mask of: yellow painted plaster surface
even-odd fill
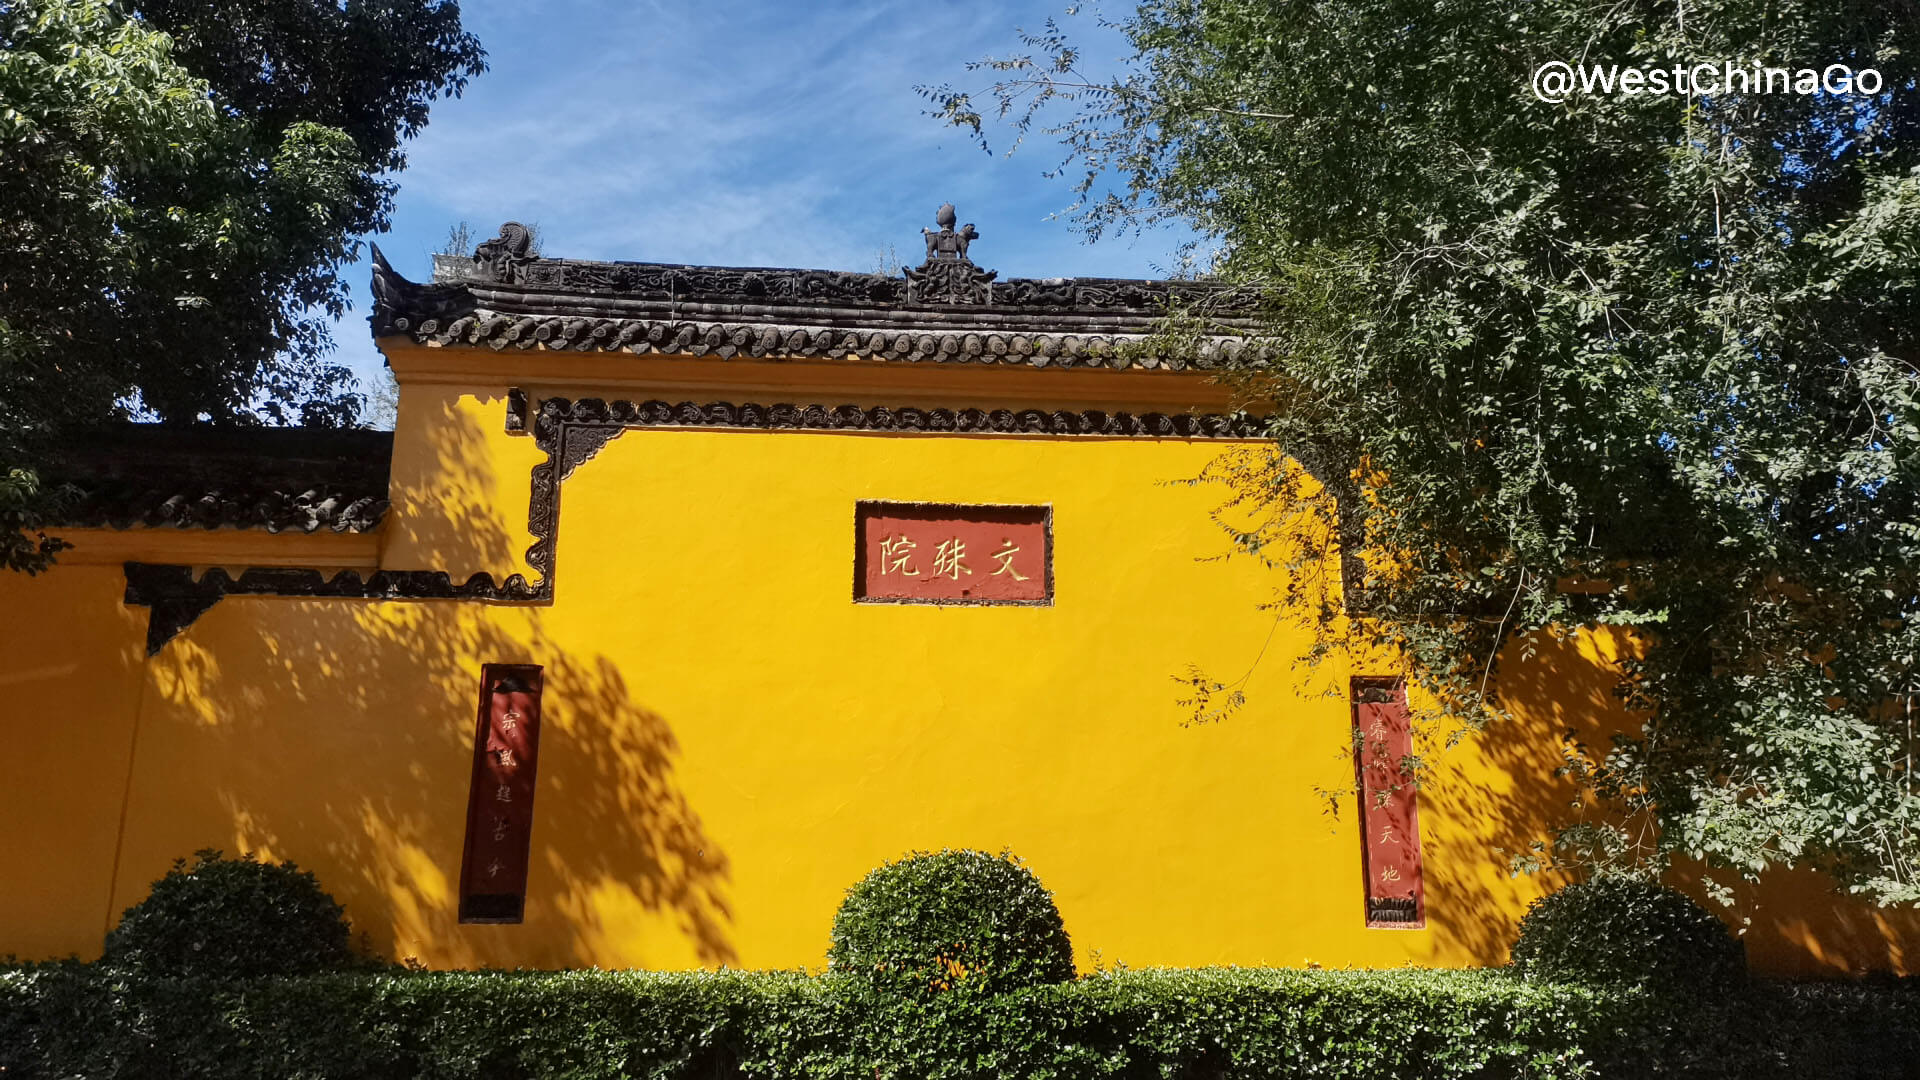
[[[380,566],[399,569],[446,569],[457,584],[476,572],[530,574],[523,557],[532,539],[527,530],[528,477],[533,466],[544,459],[530,438],[510,436],[504,430],[505,388],[469,389],[430,385],[406,389],[400,399],[390,478],[391,509],[381,531],[385,539]]]
[[[0,820],[5,820],[6,852],[0,860],[0,956],[12,953],[24,958],[96,957],[110,916],[109,895],[141,686],[146,612],[125,610],[119,601],[126,585],[120,566],[70,566],[36,577],[0,572],[0,786]]]
[[[144,609],[124,609],[116,567],[63,567],[40,579],[0,576],[0,604],[48,613],[41,626],[8,629],[9,744],[28,756],[3,804],[28,852],[0,869],[0,950],[35,956],[97,951],[100,932],[179,856],[207,846],[253,850],[314,869],[377,950],[438,965],[819,967],[839,896],[869,868],[917,848],[1012,848],[1055,890],[1081,963],[1360,966],[1500,963],[1524,905],[1551,881],[1508,876],[1504,859],[1564,817],[1573,793],[1551,780],[1562,731],[1626,723],[1606,689],[1610,642],[1589,637],[1515,658],[1505,674],[1521,704],[1513,720],[1446,751],[1421,803],[1428,928],[1365,930],[1353,796],[1325,798],[1351,782],[1346,679],[1385,665],[1298,667],[1308,637],[1295,619],[1263,610],[1275,572],[1228,554],[1228,537],[1208,518],[1221,492],[1184,483],[1225,448],[1216,442],[633,429],[614,439],[562,487],[556,597],[551,607],[227,597],[150,660],[143,657]],[[409,388],[402,405],[383,566],[522,572],[532,439],[503,433],[504,390],[434,382]],[[1055,600],[1049,608],[864,605],[853,602],[854,503],[858,500],[1048,504],[1053,509]],[[455,917],[479,667],[485,661],[543,664],[546,696],[525,923],[463,927]],[[1774,912],[1754,957],[1767,970],[1910,969],[1915,928],[1800,885],[1749,899]],[[1244,686],[1249,704],[1225,722],[1186,728],[1179,682],[1191,667]]]

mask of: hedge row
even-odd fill
[[[1920,988],[1912,984],[1756,984],[1732,996],[1685,1002],[1527,982],[1502,971],[1335,972],[1221,969],[1106,974],[999,995],[937,994],[902,1000],[856,978],[797,974],[401,972],[226,980],[127,977],[101,967],[66,963],[0,971],[0,1077],[626,1078],[756,1077],[933,1080],[984,1077],[1082,1078],[1735,1076],[1876,1077],[1905,1075],[1920,1056]]]

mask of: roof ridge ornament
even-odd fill
[[[980,236],[971,222],[956,230],[957,213],[952,203],[945,203],[935,212],[939,231],[922,228],[926,246],[926,258],[921,266],[902,270],[909,283],[909,300],[927,303],[956,304],[990,304],[993,299],[993,283],[998,271],[983,270],[971,261],[968,255],[969,243]]]
[[[478,245],[473,255],[478,273],[495,283],[507,283],[515,281],[521,268],[538,258],[532,252],[532,233],[528,226],[509,220],[501,225],[499,235]]]

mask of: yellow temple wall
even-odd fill
[[[1358,829],[1351,785],[1348,676],[1393,673],[1384,662],[1300,668],[1308,630],[1287,612],[1262,611],[1276,572],[1229,553],[1229,538],[1209,519],[1223,492],[1184,483],[1234,444],[1219,441],[628,429],[564,482],[552,606],[231,596],[148,659],[144,609],[123,606],[118,565],[64,565],[40,578],[0,575],[0,605],[43,613],[39,626],[9,625],[0,658],[8,744],[27,759],[0,802],[25,850],[0,863],[0,954],[94,956],[104,929],[179,857],[204,847],[255,851],[314,870],[377,952],[439,966],[821,967],[840,895],[872,867],[918,848],[1012,849],[1055,891],[1081,965],[1485,965],[1502,962],[1520,912],[1553,880],[1509,875],[1505,859],[1563,817],[1573,793],[1550,779],[1563,729],[1619,721],[1603,672],[1614,644],[1589,635],[1506,666],[1523,691],[1512,721],[1435,754],[1440,772],[1420,796],[1427,926],[1418,930],[1365,928]],[[404,385],[393,469],[394,507],[379,537],[382,567],[526,572],[528,472],[542,457],[529,438],[504,432],[504,383],[439,377]],[[1046,607],[942,607],[852,602],[855,501],[1050,505],[1053,512],[1055,599]],[[525,922],[463,926],[455,918],[481,663],[542,664],[544,709]],[[1777,973],[1912,968],[1916,927],[1799,884],[1749,900],[1755,967]],[[1194,667],[1245,689],[1247,705],[1226,721],[1190,727],[1178,680]],[[600,397],[652,396],[610,384]]]
[[[0,857],[0,954],[29,959],[97,955],[108,921],[114,866],[144,670],[145,610],[123,608],[124,577],[119,565],[65,565],[34,577],[0,571],[0,702],[0,742],[6,760],[0,767],[0,816],[8,822],[5,857]]]

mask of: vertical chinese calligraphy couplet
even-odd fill
[[[856,505],[854,599],[861,602],[984,605],[1047,605],[1052,602],[1051,513],[1047,506],[1021,506],[862,502]]]
[[[1412,754],[1412,732],[1403,682],[1392,678],[1354,678],[1352,685],[1352,719],[1354,728],[1356,775],[1363,840],[1362,863],[1365,880],[1366,926],[1416,929],[1425,925],[1418,812],[1418,794],[1407,762]]]
[[[527,878],[540,722],[542,671],[537,665],[488,664],[483,666],[462,872],[459,916],[461,922],[518,923],[522,919]]]

